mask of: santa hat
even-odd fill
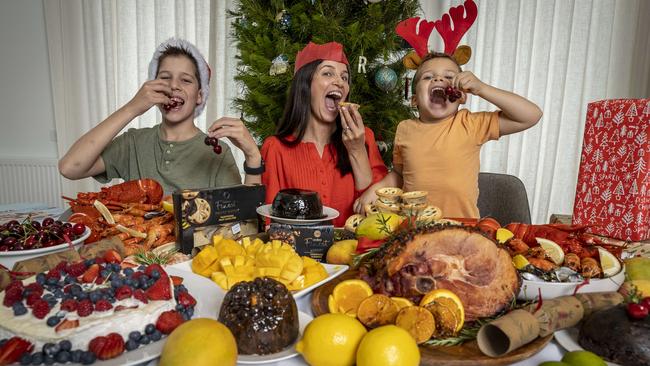
[[[310,41],[307,46],[297,53],[294,70],[294,74],[305,65],[316,60],[326,60],[340,62],[349,65],[348,61],[344,52],[342,44],[335,42],[331,42],[321,45],[316,44]]]
[[[159,59],[162,53],[169,48],[173,47],[185,50],[193,57],[196,62],[200,79],[202,99],[202,103],[195,108],[194,116],[196,117],[200,115],[204,108],[209,96],[209,83],[211,75],[211,71],[207,62],[199,50],[192,44],[186,40],[175,38],[170,38],[159,45],[154,53],[149,65],[148,74],[148,79],[152,80],[156,78],[159,64]]]

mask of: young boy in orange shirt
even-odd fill
[[[530,101],[516,94],[496,88],[481,81],[471,71],[464,71],[452,56],[435,52],[426,54],[417,70],[413,82],[414,88],[411,104],[418,108],[419,118],[401,121],[397,128],[394,142],[393,159],[393,170],[383,179],[369,188],[355,203],[354,210],[361,213],[365,204],[374,202],[376,198],[375,190],[384,187],[402,187],[404,191],[428,191],[428,204],[439,207],[445,217],[478,218],[478,176],[480,164],[480,148],[486,141],[495,140],[502,136],[522,131],[534,126],[543,115],[539,107]],[[476,95],[497,106],[501,111],[472,113],[466,109],[458,109],[466,101],[467,93]],[[459,99],[445,97],[445,91],[449,86],[462,92]]]

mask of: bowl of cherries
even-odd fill
[[[66,250],[71,247],[78,248],[90,234],[91,230],[83,224],[77,224],[61,221],[48,217],[39,222],[28,217],[21,222],[14,220],[0,224],[0,264],[12,270],[14,263],[42,255]]]

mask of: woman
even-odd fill
[[[319,45],[310,42],[296,57],[294,76],[286,105],[275,135],[265,139],[261,152],[267,168],[262,175],[262,181],[266,186],[266,201],[270,204],[279,190],[287,188],[300,188],[319,192],[324,205],[338,210],[340,214],[334,221],[334,226],[343,226],[346,218],[353,214],[353,202],[367,187],[383,178],[387,173],[371,130],[365,127],[357,105],[340,103],[348,99],[350,88],[350,78],[349,65],[341,44],[335,42]]]

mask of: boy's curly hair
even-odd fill
[[[421,77],[421,67],[428,61],[437,58],[446,58],[454,62],[458,67],[460,72],[462,72],[462,67],[453,56],[445,53],[439,52],[430,52],[424,56],[421,60],[420,65],[419,65],[413,78],[413,81],[411,87],[411,93],[415,95],[416,85],[420,81]]]

